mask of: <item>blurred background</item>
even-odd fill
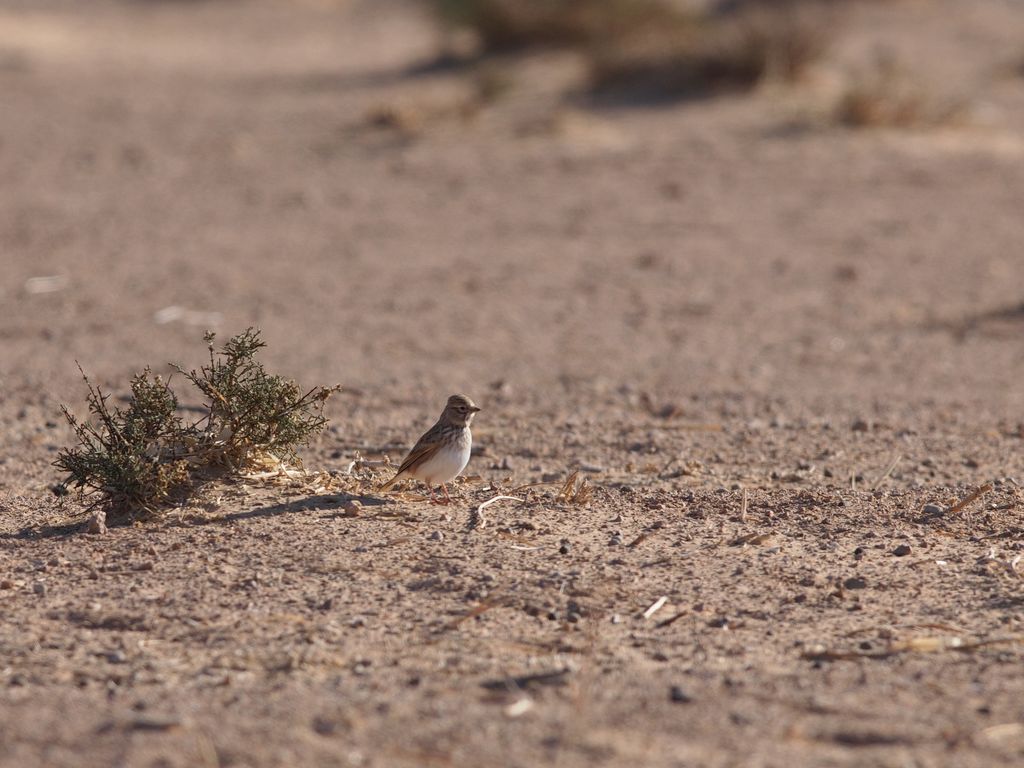
[[[369,417],[401,424],[456,389],[537,408],[679,400],[695,419],[713,399],[720,414],[751,413],[780,401],[789,412],[825,415],[921,413],[1004,424],[1019,418],[1024,400],[1024,4],[1010,0],[721,1],[595,0],[1,0],[0,13],[0,412],[7,425],[84,397],[75,360],[102,384],[120,387],[143,365],[198,364],[207,327],[227,336],[252,325],[263,328],[272,365],[310,384],[341,382],[353,413],[399,404]]]

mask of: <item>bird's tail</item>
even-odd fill
[[[402,477],[401,473],[396,473],[396,475],[382,485],[379,489],[380,492],[386,492],[390,490],[398,481]]]

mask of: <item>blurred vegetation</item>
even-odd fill
[[[450,28],[471,31],[483,53],[500,53],[555,46],[580,50],[588,59],[592,88],[600,92],[619,91],[652,92],[679,96],[750,88],[767,78],[796,80],[825,53],[829,45],[836,4],[825,0],[733,0],[710,5],[702,9],[664,0],[432,0],[441,21]]]
[[[640,29],[649,29],[660,23],[676,24],[685,21],[688,15],[658,0],[432,0],[443,23],[453,27],[472,30],[485,52],[506,52],[546,46],[582,46],[596,43],[607,37],[634,33]]]
[[[867,68],[858,73],[839,99],[836,117],[837,123],[855,128],[924,128],[948,125],[967,120],[969,111],[964,103],[939,100],[892,57],[880,56]]]
[[[265,346],[259,331],[250,328],[216,349],[214,333],[206,334],[210,364],[188,372],[176,366],[203,397],[203,418],[187,423],[179,413],[179,400],[166,382],[148,369],[133,378],[127,408],[111,407],[108,395],[85,376],[89,417],[80,422],[65,405],[61,407],[75,434],[78,444],[62,450],[53,464],[66,475],[59,488],[75,487],[115,515],[156,511],[160,506],[184,500],[204,481],[222,474],[242,472],[253,465],[298,464],[296,451],[324,428],[323,404],[338,387],[316,387],[303,392],[294,381],[268,373],[254,355]]]

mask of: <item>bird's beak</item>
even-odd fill
[[[482,410],[481,408],[476,406],[472,406],[470,410],[473,414]]]

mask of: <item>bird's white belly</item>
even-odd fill
[[[462,472],[469,462],[471,451],[471,435],[469,429],[465,429],[465,434],[449,447],[439,450],[430,458],[420,464],[412,474],[416,477],[429,485],[434,486],[451,481]]]

